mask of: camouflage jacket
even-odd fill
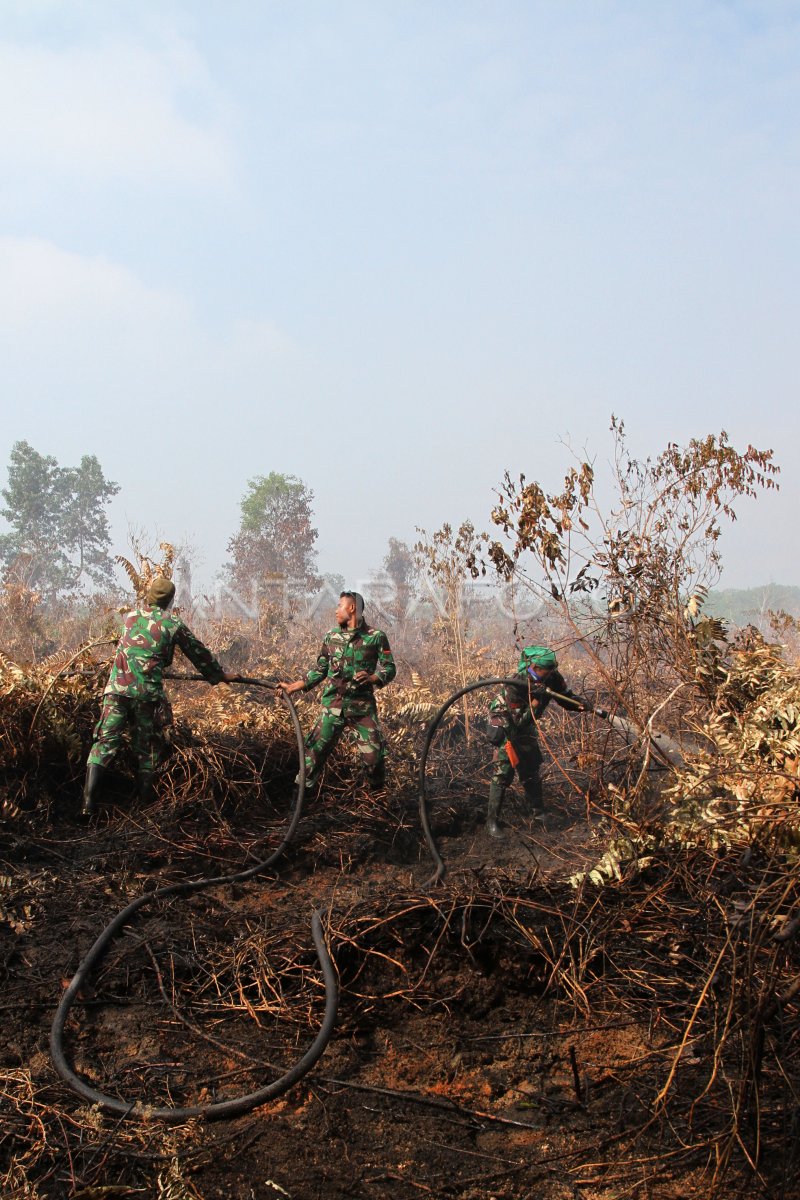
[[[362,670],[377,677],[377,686],[382,687],[393,680],[396,674],[396,668],[386,635],[382,631],[369,627],[363,619],[355,629],[347,629],[336,626],[325,636],[316,664],[306,675],[304,690],[308,691],[323,681],[327,681],[322,696],[323,703],[335,697],[363,698],[372,695],[373,683],[355,683],[354,676]]]
[[[535,724],[544,714],[552,698],[568,711],[579,712],[584,710],[586,702],[570,690],[560,672],[554,670],[544,683],[538,683],[525,674],[518,674],[519,684],[508,684],[489,706],[489,722],[491,726],[502,727],[510,738],[517,736],[536,737]],[[563,701],[546,693],[545,688],[564,697]]]
[[[179,647],[208,682],[215,684],[221,681],[224,672],[213,655],[190,631],[181,618],[156,607],[151,608],[143,606],[125,614],[123,633],[118,643],[105,694],[113,694],[141,700],[160,700],[163,692],[163,671],[172,663],[175,647]]]

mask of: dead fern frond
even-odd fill
[[[38,673],[47,675],[57,673],[65,667],[72,656],[69,652],[62,649],[44,658],[38,660],[35,665]]]
[[[29,680],[29,674],[17,663],[0,650],[0,668],[3,674],[12,679],[20,682]]]
[[[114,560],[123,567],[132,583],[135,593],[138,597],[143,592],[142,579],[139,572],[129,560],[123,556],[117,555]]]

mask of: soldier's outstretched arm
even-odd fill
[[[327,638],[323,642],[318,656],[316,666],[311,668],[304,679],[297,680],[293,682],[280,682],[279,688],[287,694],[310,690],[327,677],[330,654]]]
[[[228,678],[214,655],[185,625],[181,624],[176,632],[175,641],[186,656],[209,683],[216,684],[223,682],[228,682]]]

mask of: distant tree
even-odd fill
[[[113,581],[113,564],[108,552],[111,542],[106,507],[109,502],[120,490],[118,485],[105,479],[99,462],[95,456],[82,456],[79,467],[64,469],[61,473],[61,481],[63,505],[59,521],[59,540],[61,549],[68,561],[73,576],[68,585],[77,586],[85,575],[97,586],[110,586]]]
[[[417,568],[413,551],[405,542],[393,537],[388,542],[388,551],[383,561],[384,570],[391,583],[393,594],[387,605],[397,621],[401,620],[408,614],[409,606],[414,594],[417,574]]]
[[[276,581],[283,581],[296,588],[309,589],[318,586],[315,543],[319,533],[312,525],[313,492],[298,477],[272,472],[267,476],[257,476],[248,482],[248,489],[240,504],[241,520],[239,531],[229,542],[228,548],[231,558],[228,569],[234,587],[249,596],[255,590],[263,593],[272,589]]]
[[[61,468],[54,457],[41,455],[23,440],[14,444],[10,458],[7,487],[1,491],[6,506],[1,511],[11,530],[0,537],[0,560],[9,574],[18,563],[24,563],[28,583],[47,596],[75,590],[87,579],[96,585],[107,586],[113,579],[113,562],[109,554],[110,538],[105,507],[119,489],[118,485],[106,480],[96,456],[84,456],[78,468]]]
[[[47,570],[51,573],[62,570],[64,563],[58,547],[58,521],[60,506],[59,467],[55,458],[38,454],[26,441],[14,443],[11,453],[8,474],[8,486],[1,492],[6,505],[0,513],[11,527],[10,532],[0,536],[0,557],[7,568],[22,557],[36,566],[28,574],[31,583],[39,582],[34,578]]]
[[[174,577],[176,584],[176,607],[182,608],[186,613],[192,609],[194,603],[191,559],[189,553],[183,549],[178,556],[175,568]]]

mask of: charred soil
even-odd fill
[[[6,1197],[293,1198],[411,1198],[598,1200],[724,1195],[797,1196],[798,1026],[793,1003],[766,1005],[797,969],[792,942],[756,944],[753,923],[735,936],[724,914],[781,885],[767,864],[696,852],[678,860],[657,853],[600,887],[574,879],[600,857],[614,822],[551,779],[548,812],[532,820],[519,794],[508,797],[502,841],[484,831],[484,785],[452,782],[433,798],[432,823],[449,872],[443,882],[428,887],[432,864],[419,832],[417,798],[407,782],[372,797],[346,770],[307,803],[298,836],[279,869],[246,882],[148,906],[117,939],[68,1020],[67,1049],[79,1074],[106,1093],[151,1106],[203,1103],[251,1091],[279,1075],[304,1052],[321,1023],[324,993],[309,930],[312,911],[321,909],[340,984],[339,1014],[332,1041],[319,1064],[287,1095],[234,1122],[167,1127],[144,1118],[120,1120],[83,1103],[55,1074],[49,1054],[49,1027],[62,989],[102,928],[130,899],[165,882],[236,871],[269,855],[289,817],[292,765],[286,760],[261,785],[220,796],[200,790],[139,809],[122,777],[110,779],[102,809],[87,827],[77,824],[78,783],[51,783],[51,802],[9,822],[0,842],[4,1048],[0,1080],[3,1127],[0,1167]],[[750,1001],[741,995],[743,962],[749,962]],[[761,1006],[756,1035],[745,1016]]]

